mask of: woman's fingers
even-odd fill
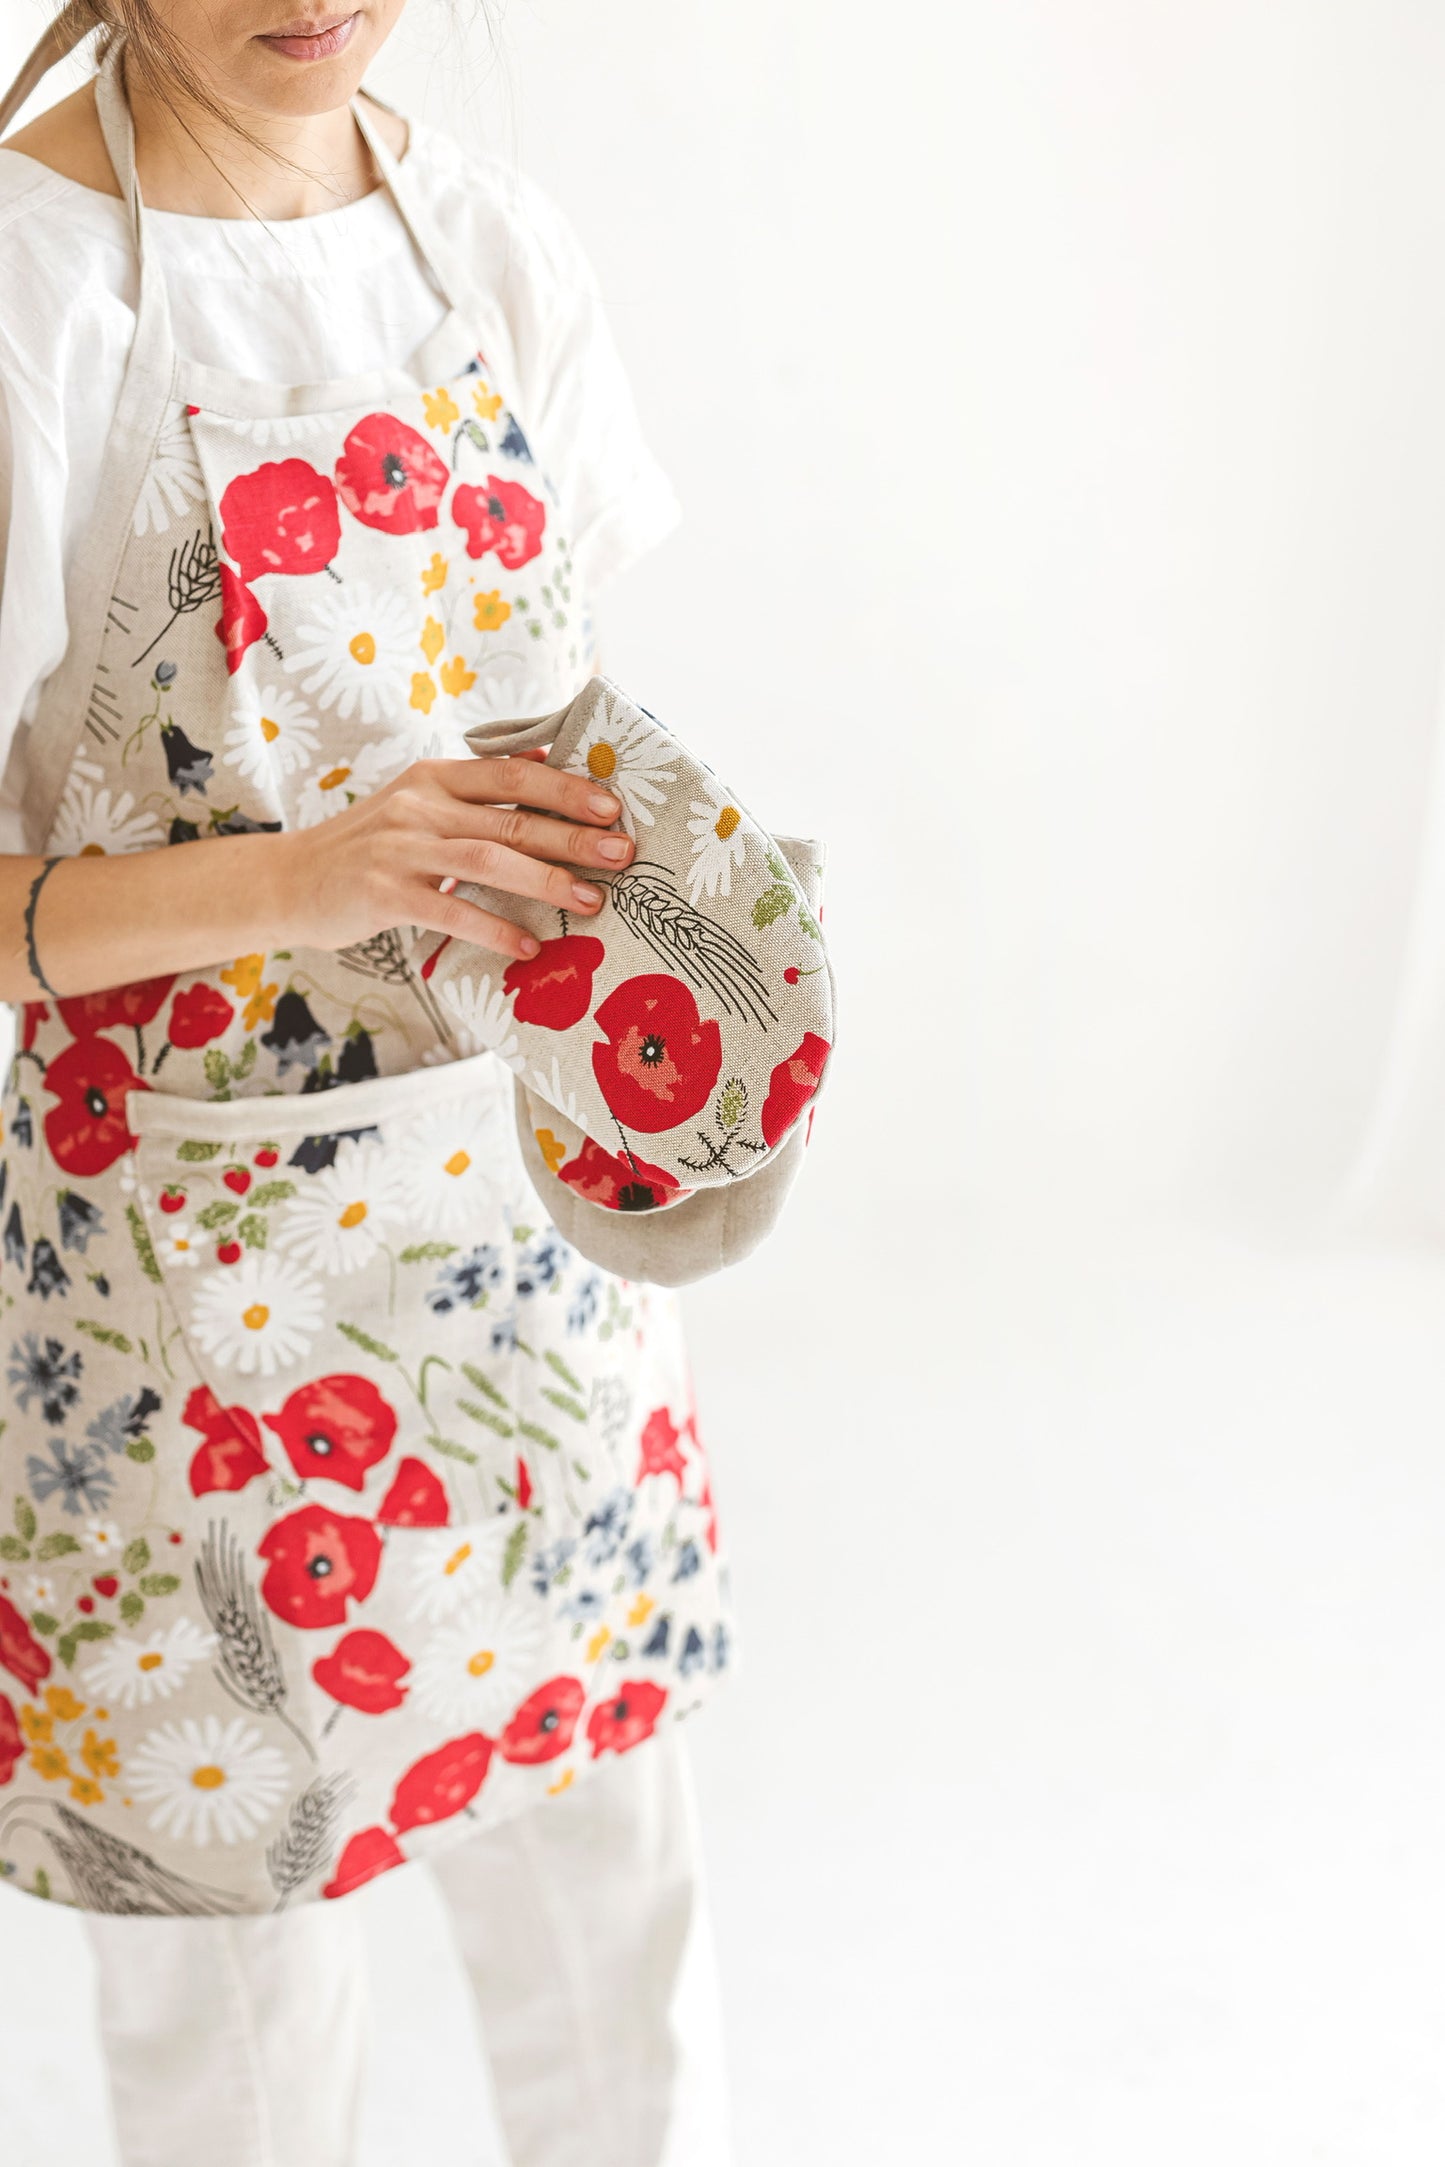
[[[627,836],[574,825],[521,807],[451,803],[445,806],[436,832],[447,841],[492,842],[539,859],[597,867],[615,872],[632,859],[635,846]]]
[[[432,778],[453,797],[475,804],[525,804],[557,812],[572,820],[605,825],[618,817],[621,807],[615,794],[598,785],[591,777],[569,773],[524,756],[482,757],[455,760],[439,759],[424,763]]]
[[[414,900],[408,900],[403,921],[425,930],[515,959],[530,957],[538,952],[540,941],[515,923],[474,904],[459,895],[440,895],[435,887],[420,882]]]
[[[538,900],[572,912],[594,913],[600,908],[604,893],[596,883],[587,881],[565,867],[553,865],[491,839],[429,839],[416,853],[412,863],[418,872],[439,881],[449,878],[503,890],[507,893]]]

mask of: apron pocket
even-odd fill
[[[392,1527],[474,1523],[508,1507],[516,1492],[522,1368],[537,1365],[519,1350],[518,1303],[534,1266],[539,1214],[516,1149],[510,1073],[487,1052],[452,1064],[333,1088],[324,1094],[200,1102],[149,1091],[128,1094],[139,1204],[152,1254],[141,1262],[167,1294],[199,1381],[181,1407],[195,1496],[268,1478],[278,1514],[311,1497]]]

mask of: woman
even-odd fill
[[[692,1811],[674,1723],[704,1698],[729,1657],[723,1568],[673,1296],[593,1267],[551,1228],[516,1154],[504,975],[538,950],[518,926],[453,892],[461,881],[552,901],[584,927],[601,900],[590,874],[632,858],[606,745],[587,776],[467,753],[462,731],[485,717],[548,712],[591,674],[590,596],[670,527],[676,507],[642,440],[588,270],[565,223],[535,190],[357,93],[404,0],[368,0],[324,17],[285,0],[81,0],[56,27],[55,51],[103,26],[101,73],[0,149],[0,472],[9,477],[0,648],[0,996],[24,1006],[0,1165],[5,1420],[0,1449],[0,1856],[13,1886],[87,1912],[123,2159],[241,2166],[350,2160],[362,2018],[354,1890],[412,1859],[433,1865],[474,1985],[513,2161],[689,2165],[724,2157]]]

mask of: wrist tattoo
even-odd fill
[[[47,859],[31,884],[24,915],[24,926],[28,964],[35,981],[52,997],[59,998],[58,993],[45,975],[38,956],[35,934],[35,914],[40,891],[48,876],[63,859],[59,855]]]

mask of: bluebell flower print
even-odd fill
[[[655,1622],[649,1635],[642,1647],[641,1653],[645,1658],[656,1659],[665,1658],[668,1652],[671,1626],[671,1613],[663,1613]]]
[[[586,1520],[584,1528],[584,1557],[591,1566],[601,1566],[616,1556],[626,1536],[632,1514],[633,1494],[625,1488],[617,1487],[606,1495]]]
[[[59,1425],[78,1398],[83,1364],[79,1351],[67,1351],[60,1340],[49,1336],[42,1343],[37,1334],[27,1332],[12,1347],[6,1377],[23,1411],[29,1412],[33,1401],[38,1403],[42,1419],[50,1426]]]
[[[62,1190],[58,1197],[59,1233],[62,1247],[84,1254],[91,1239],[105,1235],[104,1215],[96,1205],[76,1190]]]
[[[713,1635],[712,1666],[714,1670],[721,1671],[727,1667],[731,1653],[731,1637],[725,1623],[720,1621],[715,1625]]]
[[[678,1658],[678,1672],[685,1677],[706,1664],[706,1646],[702,1636],[695,1625],[690,1625]]]
[[[261,1044],[276,1055],[278,1075],[285,1075],[292,1066],[314,1071],[323,1049],[331,1044],[331,1035],[317,1022],[304,996],[293,989],[287,989],[277,1001],[271,1027],[261,1035]]]
[[[671,1577],[674,1583],[690,1578],[699,1571],[701,1566],[701,1556],[696,1543],[689,1538],[679,1546],[675,1568]]]
[[[114,1478],[91,1448],[84,1446],[68,1447],[63,1439],[55,1438],[50,1441],[48,1460],[36,1455],[29,1456],[26,1463],[28,1480],[35,1501],[40,1504],[57,1495],[64,1510],[73,1516],[84,1512],[100,1514],[108,1502]]]
[[[12,1204],[6,1223],[3,1240],[4,1259],[22,1269],[26,1261],[26,1244],[19,1201]]]
[[[583,1280],[574,1291],[567,1313],[566,1323],[569,1333],[581,1333],[586,1331],[596,1317],[599,1299],[600,1275],[593,1273]]]
[[[60,1260],[59,1253],[47,1237],[36,1237],[31,1253],[31,1270],[26,1292],[47,1298],[54,1293],[64,1293],[69,1287],[69,1277]]]
[[[505,1276],[500,1250],[493,1244],[482,1244],[458,1259],[451,1260],[444,1266],[432,1288],[427,1292],[426,1301],[435,1314],[444,1315],[460,1308],[471,1308],[480,1304],[490,1292],[502,1284]]]
[[[16,1143],[28,1148],[33,1144],[34,1138],[30,1102],[22,1098],[18,1103],[10,1123],[10,1133]]]
[[[535,463],[529,443],[515,416],[508,409],[506,430],[500,441],[499,450],[502,455]]]
[[[651,1534],[645,1530],[629,1544],[625,1553],[625,1564],[630,1583],[639,1587],[645,1584],[653,1569],[656,1555],[654,1542]]]

